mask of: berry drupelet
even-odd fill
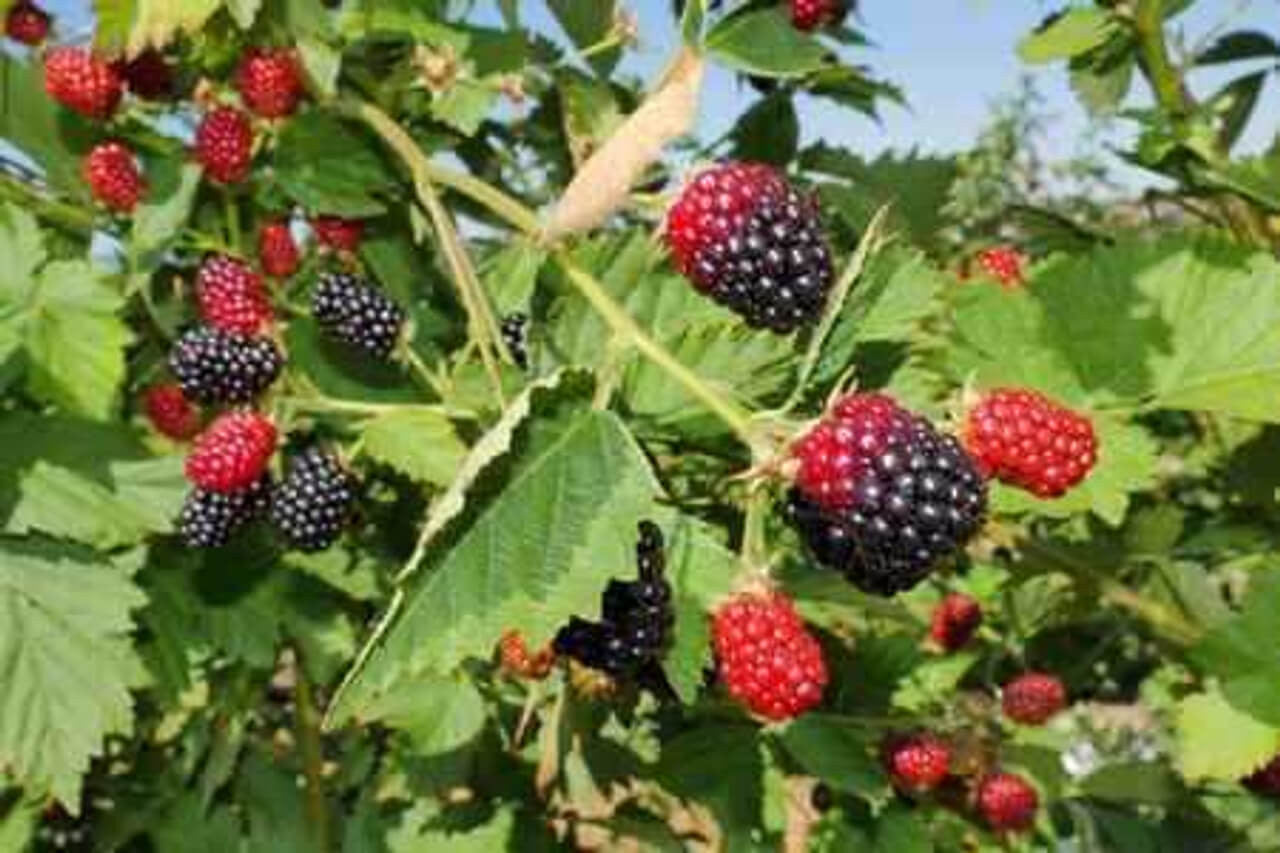
[[[324,273],[312,293],[312,315],[325,332],[348,344],[357,347],[377,358],[385,360],[389,357],[399,338],[405,318],[404,311],[380,290],[359,277],[340,273]]]
[[[602,617],[599,623],[574,616],[557,633],[553,643],[555,653],[605,674],[616,681],[630,680],[664,694],[669,690],[659,665],[670,641],[674,615],[671,604],[671,588],[665,578],[665,557],[663,535],[655,524],[647,520],[639,522],[636,549],[637,581],[611,579],[602,596]]]
[[[999,388],[984,394],[968,412],[963,435],[964,443],[985,474],[1042,498],[1060,497],[1087,477],[1097,461],[1098,443],[1092,423],[1085,417],[1058,404],[1036,391],[1014,388]]]
[[[290,546],[300,551],[313,552],[325,550],[338,538],[348,521],[356,495],[354,477],[347,471],[336,457],[317,446],[312,446],[292,458],[285,477],[272,492],[270,514],[272,523]]]
[[[215,548],[226,544],[234,533],[247,522],[265,515],[268,509],[271,482],[269,474],[264,473],[259,479],[246,488],[229,492],[219,492],[195,487],[188,495],[183,505],[177,524],[179,535],[188,546],[196,548]]]
[[[169,365],[187,399],[207,404],[216,403],[230,404],[251,402],[276,380],[283,366],[283,360],[274,342],[268,338],[246,336],[200,326],[185,333],[175,344],[169,355]]]
[[[858,393],[848,395],[792,449],[799,467],[786,512],[819,563],[842,572],[851,583],[868,593],[888,596],[911,588],[925,578],[940,560],[960,549],[979,529],[986,515],[986,486],[973,461],[954,438],[939,433],[925,420],[904,409],[885,395]]]
[[[680,270],[697,289],[745,318],[749,325],[785,334],[815,320],[822,312],[833,278],[832,263],[814,201],[793,187],[771,166],[751,163],[726,163],[701,172],[687,185],[668,213],[665,237]]]
[[[970,596],[959,593],[950,593],[939,602],[932,614],[930,630],[930,639],[946,652],[955,651],[968,643],[982,623],[983,614],[979,602]]]

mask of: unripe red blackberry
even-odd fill
[[[283,279],[292,276],[300,266],[300,253],[287,220],[273,220],[263,225],[259,233],[259,261],[264,272],[270,276]]]
[[[307,552],[321,551],[331,546],[341,534],[349,519],[356,494],[356,481],[336,457],[313,445],[289,460],[288,473],[272,492],[270,515],[273,525],[292,548]]]
[[[240,111],[230,107],[217,107],[205,115],[196,129],[194,152],[196,160],[204,166],[206,174],[216,182],[227,184],[238,183],[248,176],[253,160],[253,129],[248,117]]]
[[[223,493],[235,492],[247,488],[257,481],[265,471],[276,448],[277,432],[273,422],[257,412],[237,411],[222,414],[197,438],[186,460],[185,473],[190,481],[201,488]]]
[[[790,0],[792,24],[795,28],[804,31],[810,31],[823,27],[837,25],[843,21],[849,10],[847,0]]]
[[[660,662],[670,641],[674,615],[671,604],[671,588],[665,577],[665,561],[663,537],[658,527],[649,521],[641,521],[638,527],[639,533],[636,549],[638,579],[634,581],[611,579],[602,596],[602,620],[595,622],[573,616],[568,624],[557,633],[553,643],[555,653],[602,672],[616,680],[639,680],[643,678],[660,678]],[[661,689],[660,685],[649,682],[641,685]]]
[[[27,46],[35,46],[41,44],[47,37],[50,25],[50,16],[30,0],[18,0],[9,8],[5,23],[5,30],[8,37]]]
[[[931,620],[930,637],[943,651],[955,651],[968,643],[981,624],[983,615],[979,602],[970,596],[959,593],[950,593],[943,598],[934,609]]]
[[[1000,388],[983,394],[967,414],[963,436],[966,446],[986,475],[1044,498],[1058,498],[1085,479],[1097,461],[1098,443],[1092,423],[1085,417],[1030,389]]]
[[[312,315],[325,332],[348,344],[359,348],[379,359],[387,359],[398,341],[405,318],[404,311],[380,290],[359,277],[340,273],[325,273],[320,278],[312,293]]]
[[[993,278],[1007,289],[1018,289],[1025,283],[1024,272],[1025,258],[1016,248],[1008,246],[995,246],[979,251],[972,260],[981,273]]]
[[[881,748],[881,760],[894,785],[898,790],[911,794],[925,793],[932,790],[942,783],[949,773],[951,756],[950,749],[942,739],[925,732],[903,735],[892,735],[886,739]]]
[[[1280,755],[1276,755],[1266,764],[1253,773],[1241,780],[1244,786],[1258,795],[1274,798],[1280,798]]]
[[[755,714],[776,721],[792,718],[814,707],[821,701],[828,675],[820,644],[806,629],[789,598],[777,591],[752,591],[737,595],[718,608],[713,619],[713,640],[719,676],[732,696]]]
[[[885,395],[860,393],[848,395],[792,449],[799,466],[787,506],[787,515],[819,563],[842,572],[849,581],[865,592],[887,596],[911,588],[925,578],[940,560],[960,550],[979,529],[985,516],[987,494],[984,481],[969,456],[954,438],[938,433],[927,421],[902,408]]]
[[[236,85],[246,106],[257,115],[267,118],[280,118],[293,113],[303,93],[301,73],[294,51],[287,49],[270,50],[252,47],[243,57],[236,73]]]
[[[832,263],[814,201],[788,184],[781,174],[768,165],[748,163],[726,163],[701,172],[685,188],[668,213],[665,236],[678,267],[699,290],[745,318],[748,324],[785,334],[814,320],[821,314],[833,279]]]
[[[82,165],[82,175],[94,198],[108,208],[121,213],[131,213],[145,192],[145,185],[134,154],[129,148],[117,141],[108,141],[96,145],[85,158]]]
[[[176,383],[164,383],[151,386],[143,393],[143,404],[148,417],[155,429],[163,435],[176,440],[186,440],[197,434],[201,427],[200,414],[192,405]]]
[[[342,218],[334,216],[316,216],[309,222],[318,243],[322,246],[338,251],[357,252],[362,241],[364,232],[363,220]]]
[[[91,119],[105,120],[113,114],[123,94],[123,84],[113,67],[86,48],[62,46],[50,49],[44,59],[46,93],[65,106]]]
[[[226,545],[233,533],[250,520],[264,516],[269,506],[270,478],[265,472],[256,482],[244,489],[223,493],[196,487],[189,493],[183,505],[177,524],[178,533],[190,548],[212,548]]]
[[[1027,725],[1042,725],[1064,708],[1067,703],[1067,692],[1064,684],[1057,676],[1038,672],[1027,672],[1007,683],[1002,690],[1002,705],[1005,715],[1011,719]]]
[[[977,805],[980,813],[990,828],[997,833],[1027,830],[1034,824],[1039,802],[1038,796],[1034,788],[1020,776],[1010,773],[998,772],[984,777],[979,784],[977,791]]]
[[[201,327],[186,332],[174,345],[169,356],[169,366],[181,386],[182,392],[188,399],[202,403],[245,403],[253,400],[275,381],[283,367],[283,360],[274,342],[270,338],[244,336],[206,327]]]
[[[273,321],[273,311],[262,277],[243,261],[225,255],[213,254],[204,260],[196,276],[196,294],[202,318],[210,325],[221,330],[248,335],[257,334],[269,328]]]

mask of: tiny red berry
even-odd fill
[[[512,629],[503,633],[499,642],[499,660],[502,670],[513,677],[532,680],[543,680],[549,673],[555,661],[555,653],[550,646],[544,646],[535,653],[530,653],[525,638],[520,631]]]
[[[1002,690],[1002,705],[1005,715],[1015,721],[1029,725],[1041,725],[1067,706],[1066,687],[1057,676],[1038,672],[1027,672],[1007,683]]]
[[[246,106],[254,113],[265,118],[280,118],[291,114],[295,110],[303,91],[301,76],[294,53],[289,50],[267,50],[254,48],[247,52],[241,61],[236,74],[236,85]]]
[[[142,99],[154,101],[166,99],[173,95],[174,81],[174,69],[162,53],[149,47],[130,60],[117,62],[116,67],[131,93]]]
[[[85,158],[82,169],[83,176],[94,198],[112,210],[124,213],[132,211],[144,193],[145,186],[133,152],[123,144],[115,141],[108,141],[95,146]]]
[[[791,19],[795,28],[804,31],[810,31],[823,27],[840,23],[847,13],[848,8],[844,0],[790,0]]]
[[[271,324],[273,317],[271,306],[261,276],[240,260],[222,255],[210,255],[201,266],[196,278],[196,294],[202,318],[210,325],[218,329],[243,335],[255,335]]]
[[[120,101],[123,90],[122,81],[110,64],[97,57],[88,49],[73,47],[56,47],[47,52],[44,63],[46,92],[63,105],[89,118],[103,120],[111,117]]]
[[[266,274],[276,278],[287,278],[296,272],[300,264],[300,255],[298,247],[292,235],[288,221],[284,220],[277,220],[266,223],[260,230],[258,244],[260,265]]]
[[[951,750],[944,741],[932,734],[923,732],[906,735],[891,736],[883,744],[881,754],[883,764],[895,788],[908,793],[925,793],[935,788],[947,777],[950,768]]]
[[[990,828],[996,832],[1015,832],[1030,828],[1034,823],[1039,801],[1036,791],[1026,780],[1016,774],[997,772],[982,778],[977,791],[977,803],[979,811]]]
[[[187,440],[199,432],[201,424],[199,411],[184,396],[180,387],[175,383],[164,383],[151,386],[143,393],[143,401],[146,413],[152,425],[159,433],[176,440]]]
[[[199,487],[221,493],[225,493],[247,488],[258,480],[265,470],[276,448],[277,432],[271,421],[256,412],[238,412],[222,414],[197,438],[185,464],[186,477]]]
[[[955,651],[968,643],[981,624],[983,615],[980,604],[972,597],[959,593],[950,593],[939,602],[932,614],[930,633],[931,639],[945,651]]]
[[[1098,440],[1092,424],[1087,418],[1032,390],[1002,387],[986,393],[968,412],[963,429],[964,443],[986,475],[1045,499],[1059,497],[1088,477],[1098,458]]]
[[[310,224],[319,243],[334,250],[352,252],[357,251],[363,238],[364,224],[361,220],[354,220],[331,216],[317,216],[312,219]]]
[[[30,46],[40,45],[47,37],[50,26],[50,16],[34,3],[29,0],[20,0],[11,6],[6,17],[5,27],[7,36],[15,41]]]
[[[826,665],[818,642],[806,629],[791,601],[780,592],[742,593],[719,607],[713,619],[713,642],[720,675],[730,694],[754,713],[771,720],[781,720],[795,717],[819,703],[828,680]]]
[[[1276,755],[1265,765],[1243,779],[1242,784],[1250,790],[1259,795],[1275,798],[1280,798],[1280,755]]]
[[[229,107],[219,107],[206,114],[197,128],[195,142],[195,156],[212,179],[221,183],[238,183],[246,178],[250,170],[253,154],[253,131],[248,117],[239,110]]]
[[[981,272],[995,279],[1002,285],[1010,289],[1016,289],[1024,284],[1024,274],[1025,258],[1018,250],[1007,246],[996,246],[979,251],[974,257],[974,261]]]

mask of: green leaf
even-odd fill
[[[420,678],[382,696],[367,709],[365,721],[376,720],[407,735],[415,752],[426,755],[450,752],[463,746],[477,736],[485,725],[486,711],[482,696],[466,677]]]
[[[482,279],[496,311],[504,316],[517,311],[528,313],[539,273],[547,257],[547,250],[528,240],[516,240],[486,259],[481,269]]]
[[[128,43],[129,54],[137,54],[148,46],[162,49],[182,33],[196,34],[209,18],[221,8],[223,0],[184,0],[177,2],[170,0],[134,0],[136,6]]]
[[[811,712],[792,721],[780,732],[780,741],[789,754],[809,773],[821,779],[837,789],[853,795],[864,796],[880,791],[886,786],[886,780],[873,754],[882,732],[836,716]]]
[[[899,803],[894,803],[880,816],[875,826],[873,853],[931,853],[935,849],[926,823],[920,820],[917,811]]]
[[[748,73],[776,77],[797,77],[822,68],[828,61],[828,52],[819,41],[792,26],[783,7],[749,10],[723,18],[707,33],[704,46],[710,55],[730,68]]]
[[[547,0],[547,5],[563,30],[578,49],[590,48],[605,40],[612,33],[617,13],[617,0],[598,0],[584,4],[578,0]],[[619,48],[594,52],[587,61],[599,76],[608,76],[616,66],[621,56]]]
[[[1280,56],[1280,44],[1269,34],[1259,31],[1234,31],[1221,36],[1211,45],[1196,57],[1196,65],[1206,65],[1256,59],[1268,59]]]
[[[1274,629],[1275,612],[1280,611],[1280,569],[1268,568],[1251,575],[1243,609],[1236,617],[1215,627],[1192,650],[1192,657],[1205,670],[1221,678],[1223,696],[1237,709],[1270,726],[1280,726],[1280,636]]]
[[[780,166],[788,164],[796,155],[799,138],[799,126],[792,98],[789,93],[779,92],[762,99],[741,116],[731,132],[731,137],[734,143],[734,158],[742,160],[769,163]]]
[[[1130,802],[1153,804],[1171,803],[1182,795],[1183,789],[1169,768],[1162,763],[1152,762],[1132,762],[1105,765],[1080,782],[1081,791],[1086,795],[1098,799],[1121,803]]]
[[[704,681],[710,637],[709,613],[729,592],[739,566],[737,556],[715,541],[707,528],[681,517],[674,526],[666,530],[666,576],[673,589],[674,637],[662,664],[669,683],[683,702],[694,702]]]
[[[1110,12],[1104,9],[1089,7],[1078,7],[1067,10],[1047,25],[1023,39],[1018,46],[1018,54],[1025,63],[1040,64],[1075,57],[1100,46],[1108,40],[1117,29],[1117,25]]]
[[[283,190],[310,212],[357,218],[379,215],[386,209],[381,197],[393,191],[396,181],[371,138],[361,130],[323,111],[311,110],[291,119],[280,134],[275,160],[276,176]]]
[[[183,165],[175,190],[162,200],[151,200],[140,205],[134,214],[130,246],[131,257],[140,265],[150,262],[150,257],[172,244],[189,218],[202,174],[200,166],[193,163]]]
[[[541,645],[571,614],[595,612],[603,586],[611,576],[633,572],[634,520],[655,513],[658,486],[643,455],[615,415],[594,411],[562,419],[536,419],[527,426],[529,447],[505,489],[486,505],[475,509],[470,524],[454,531],[455,541],[447,551],[433,548],[427,559],[428,569],[409,577],[403,591],[403,604],[378,644],[370,647],[339,696],[334,714],[341,718],[358,711],[402,682],[426,672],[447,673],[468,657],[488,657],[504,628],[519,624],[532,645]]]
[[[1210,779],[1235,782],[1267,763],[1280,749],[1280,730],[1239,711],[1216,691],[1190,695],[1178,703],[1175,714],[1177,741],[1177,767],[1183,777],[1192,782]]]
[[[133,627],[129,612],[145,604],[145,596],[119,570],[105,564],[74,562],[65,558],[31,556],[0,545],[0,672],[6,673],[5,688],[0,694],[0,759],[29,789],[49,792],[73,813],[79,812],[81,777],[108,734],[128,734],[132,725],[132,699],[128,690],[143,683],[143,670],[129,642]]]
[[[322,98],[331,98],[336,97],[338,76],[341,68],[342,56],[338,50],[319,40],[310,38],[298,41],[298,50],[302,67],[311,88],[315,92]]]
[[[413,479],[442,486],[451,484],[467,452],[467,448],[458,437],[449,419],[439,412],[427,409],[406,407],[380,415],[365,422],[362,429],[363,450],[371,457],[400,471]]]
[[[44,169],[51,186],[78,199],[87,199],[87,190],[81,178],[79,157],[68,141],[78,136],[76,129],[82,126],[78,119],[62,108],[44,93],[42,69],[36,65],[20,62],[6,55],[0,58],[0,97],[4,98],[0,110],[0,136],[18,147]]]
[[[569,69],[557,74],[557,80],[565,133],[575,167],[580,166],[597,150],[604,145],[625,119],[614,89],[609,83]]]
[[[52,536],[72,539],[106,549],[135,542],[149,532],[168,532],[174,514],[173,465],[165,459],[166,470],[162,474],[164,494],[159,505],[152,502],[138,506],[135,502],[148,492],[147,477],[156,471],[150,463],[140,463],[148,468],[140,469],[137,462],[122,470],[127,478],[139,474],[124,492],[116,494],[94,481],[69,470],[40,461],[21,479],[21,496],[6,528],[9,533],[24,533],[37,529]],[[178,491],[176,503],[180,504],[182,492]]]
[[[482,80],[459,80],[447,90],[436,97],[431,103],[431,112],[434,117],[455,129],[464,136],[474,136],[484,119],[488,116],[499,96],[498,90]]]
[[[263,4],[263,0],[225,0],[225,4],[232,17],[241,29],[246,30],[251,28]]]
[[[751,830],[760,823],[762,802],[764,764],[754,726],[719,722],[681,733],[663,744],[660,759],[654,772],[657,780],[673,794],[708,806],[715,814],[727,836],[725,850],[748,849],[744,843]]]

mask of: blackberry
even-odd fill
[[[398,340],[405,318],[405,312],[382,292],[357,276],[340,273],[326,273],[321,276],[312,296],[312,312],[315,319],[327,333],[380,359],[387,359]]]
[[[271,484],[270,475],[265,472],[259,480],[247,488],[225,493],[196,487],[188,494],[181,511],[177,525],[179,534],[188,546],[196,548],[212,548],[225,545],[234,532],[250,520],[264,516],[268,510]]]
[[[699,290],[745,318],[749,325],[785,334],[818,318],[834,278],[832,262],[814,200],[795,189],[771,166],[749,163],[727,163],[702,172],[687,186],[669,213],[665,237],[681,270]]]
[[[616,680],[632,680],[663,695],[671,692],[660,669],[660,661],[670,640],[674,617],[671,605],[671,589],[664,576],[665,564],[663,537],[658,527],[649,520],[639,523],[639,537],[636,547],[638,579],[634,581],[611,579],[602,596],[602,620],[594,622],[575,616],[557,634],[553,643],[555,653],[602,672]]]
[[[346,471],[335,457],[314,445],[293,458],[284,479],[271,493],[270,517],[273,524],[291,546],[301,551],[314,552],[326,549],[338,538],[348,519],[355,496],[355,479]]]
[[[839,402],[832,415],[812,430],[794,449],[802,467],[787,502],[787,514],[819,563],[842,572],[849,581],[867,593],[889,596],[914,586],[926,577],[939,560],[959,549],[976,533],[985,518],[986,486],[973,461],[953,437],[940,434],[924,419],[912,414],[882,395],[854,394]]]
[[[504,344],[518,367],[523,370],[527,370],[529,365],[527,343],[528,318],[524,313],[516,312],[508,315],[502,319],[500,328]]]
[[[169,356],[169,365],[187,399],[203,403],[243,403],[251,401],[275,381],[283,366],[282,356],[273,341],[265,337],[240,335],[208,327],[199,327],[184,334],[175,344]]]

